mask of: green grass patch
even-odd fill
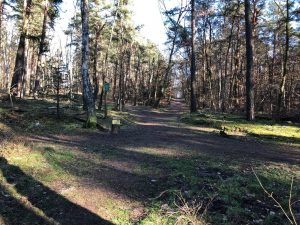
[[[75,159],[71,152],[64,149],[60,149],[59,147],[47,146],[28,146],[20,143],[15,147],[19,150],[14,153],[12,151],[8,151],[11,153],[6,153],[8,159],[12,164],[21,168],[25,172],[29,174],[34,174],[34,177],[38,180],[45,183],[49,183],[58,180],[67,180],[71,178],[70,174],[60,166],[61,162],[71,161]]]
[[[287,144],[291,145],[300,146],[300,129],[299,125],[295,124],[283,123],[279,123],[273,120],[258,120],[251,122],[246,120],[242,117],[228,114],[199,113],[194,113],[192,114],[185,114],[181,116],[180,121],[184,123],[197,126],[210,127],[215,128],[217,132],[219,130],[223,130],[230,135],[238,135],[242,134],[251,136],[262,140],[269,141],[281,144]]]
[[[171,193],[181,193],[185,200],[192,206],[192,202],[196,200],[203,203],[204,209],[209,199],[213,199],[212,204],[207,208],[208,212],[205,216],[207,223],[224,225],[231,224],[246,224],[250,221],[261,220],[265,224],[286,224],[287,221],[280,210],[276,205],[263,191],[253,173],[250,166],[245,167],[242,162],[226,159],[222,159],[203,157],[190,158],[168,159],[163,163],[163,167],[169,168],[169,185],[172,189],[159,199],[166,203],[174,210],[178,210],[178,206],[173,204],[176,200],[176,195]],[[266,165],[262,162],[258,162],[252,165],[267,190],[273,192],[279,202],[287,209],[290,189],[291,178],[294,177],[293,200],[295,201],[300,199],[300,185],[299,174],[300,170],[299,166],[288,166],[284,164],[276,165]],[[159,209],[156,209],[155,213],[159,213]],[[165,172],[167,170],[160,168]]]

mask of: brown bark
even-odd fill
[[[121,44],[120,51],[119,56],[120,54],[120,60],[119,58],[120,64],[118,86],[118,98],[116,104],[116,109],[120,110],[118,111],[123,111],[124,101],[124,93],[123,95],[124,89],[124,65],[125,67],[124,58],[124,49],[123,44],[124,46],[123,39],[120,44]]]
[[[4,11],[4,7],[3,0],[0,0],[0,60],[3,60],[4,61],[3,57],[2,59],[3,54],[2,41],[2,19]],[[0,76],[2,75],[1,72],[2,72],[0,67]],[[3,85],[4,87],[4,84]]]
[[[46,35],[47,26],[48,20],[48,16],[49,4],[48,0],[44,0],[44,4],[43,21],[42,30],[40,38],[38,56],[36,73],[36,77],[34,86],[33,95],[36,97],[37,92],[40,88],[41,84],[40,83],[42,71],[42,56],[44,52]]]
[[[134,93],[133,106],[136,106],[137,105],[138,89],[138,79],[140,72],[141,62],[140,64],[141,60],[141,57],[139,52],[138,56],[138,60],[136,69],[135,73],[135,77],[134,82],[135,82],[134,87]]]
[[[246,69],[246,109],[247,119],[251,121],[255,119],[254,92],[253,70],[253,56],[252,29],[252,25],[250,19],[250,13],[251,9],[250,8],[250,4],[249,0],[245,0],[245,16],[246,36],[246,62],[247,60]]]
[[[98,44],[100,40],[99,39],[101,32],[104,27],[104,24],[102,27],[98,26],[96,27],[95,31],[96,33],[94,43],[94,47],[93,58],[94,56],[93,63],[93,77],[94,91],[93,95],[94,97],[94,101],[96,102],[99,92],[99,80],[97,68],[98,62],[98,58],[99,46]],[[103,75],[103,84],[104,86],[105,75]]]
[[[117,80],[118,66],[119,64],[117,59],[115,62],[114,76],[113,79],[113,92],[112,94],[114,103],[116,100],[116,92]]]
[[[272,86],[274,81],[275,69],[276,50],[277,44],[277,42],[278,34],[276,30],[273,35],[274,35],[273,39],[272,56],[270,69],[269,76],[269,86],[270,84],[269,91],[269,95],[270,107],[270,111],[273,115],[273,101],[272,103],[273,90]]]
[[[235,19],[235,15],[233,18],[233,20],[231,26],[231,28],[228,42],[228,46],[226,52],[225,61],[225,65],[224,76],[221,82],[221,104],[222,112],[224,112],[226,111],[228,107],[226,106],[228,105],[227,102],[228,97],[227,96],[227,89],[228,83],[227,85],[228,75],[228,63],[230,50],[232,45],[233,33]]]
[[[196,68],[195,46],[195,0],[191,0],[191,27],[192,31],[191,44],[191,60],[190,71],[191,75],[190,82],[190,112],[192,113],[197,111],[197,104],[195,94],[194,92],[196,88],[195,86]]]
[[[32,0],[24,0],[22,28],[19,40],[18,48],[15,62],[14,73],[12,79],[11,85],[11,89],[10,91],[16,96],[22,97],[22,84],[24,75],[26,71],[26,67],[25,63],[26,63],[25,59],[26,55],[26,42],[28,26],[30,13],[31,13]]]
[[[288,73],[287,62],[288,64],[289,52],[289,42],[290,38],[289,29],[289,23],[290,19],[289,10],[289,0],[286,0],[286,9],[285,28],[285,47],[284,52],[283,65],[282,78],[280,86],[279,94],[278,99],[278,117],[280,117],[284,108],[285,108],[286,104],[286,98],[285,91],[286,81]]]

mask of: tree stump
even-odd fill
[[[120,131],[121,122],[119,118],[114,118],[112,119],[111,130],[111,134],[118,134]]]

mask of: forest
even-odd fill
[[[142,0],[0,0],[0,224],[140,224],[217,225],[261,224],[272,225],[300,225],[300,3],[296,0],[147,0],[157,9],[166,34],[152,32],[157,36],[165,35],[164,48],[142,32],[148,25],[136,20],[136,4]],[[137,10],[146,11],[150,9],[143,7]]]

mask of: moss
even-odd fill
[[[209,127],[215,129],[214,132],[221,130],[220,129],[225,130],[227,134],[232,135],[242,135],[251,136],[265,141],[278,143],[279,144],[287,144],[291,145],[300,146],[300,128],[295,124],[281,123],[271,120],[267,120],[259,119],[255,121],[246,121],[243,117],[234,115],[227,114],[209,113],[194,113],[192,114],[185,114],[181,116],[180,121],[183,123],[198,126],[205,127]]]
[[[97,126],[97,119],[96,115],[89,115],[86,124],[85,128],[86,126],[86,128],[95,129]]]

